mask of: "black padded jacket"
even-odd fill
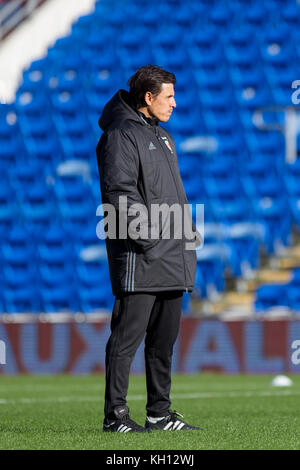
[[[120,89],[106,105],[99,120],[99,125],[103,132],[97,146],[97,159],[102,200],[103,204],[112,204],[116,210],[117,217],[125,211],[128,225],[139,215],[138,211],[134,217],[128,213],[129,206],[135,203],[143,204],[147,208],[149,216],[146,222],[150,237],[134,239],[127,234],[127,239],[119,238],[118,234],[116,239],[106,238],[106,246],[113,294],[118,295],[125,292],[155,292],[177,290],[191,292],[194,284],[196,267],[196,255],[195,250],[186,249],[186,242],[197,239],[199,244],[201,238],[198,232],[196,237],[179,239],[174,236],[169,239],[162,238],[162,227],[159,228],[159,237],[151,237],[151,204],[178,204],[182,207],[188,203],[180,175],[174,142],[170,134],[158,124],[156,119],[148,119],[131,105],[128,92]],[[119,206],[119,196],[127,196],[127,205]],[[171,217],[170,234],[174,233]],[[190,223],[195,231],[195,227],[190,218]],[[117,234],[119,226],[117,221]]]

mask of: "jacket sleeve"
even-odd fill
[[[127,235],[132,241],[138,251],[145,252],[156,244],[159,240],[147,238],[150,234],[150,223],[147,210],[142,218],[140,212],[130,216],[129,208],[134,204],[139,204],[146,208],[145,202],[138,188],[139,166],[138,152],[133,139],[128,132],[121,129],[115,129],[102,135],[97,150],[97,157],[100,180],[102,199],[102,203],[110,204],[115,207],[117,219],[127,220]],[[130,222],[137,217],[142,220],[141,224],[147,232],[147,237],[143,237],[134,239],[128,234],[128,229]],[[120,204],[120,196],[127,196],[127,204]]]

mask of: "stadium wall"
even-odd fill
[[[0,104],[11,103],[15,100],[17,90],[22,81],[22,74],[32,61],[45,57],[49,47],[53,46],[56,40],[70,33],[73,22],[77,20],[80,16],[91,13],[94,8],[95,0],[74,0],[70,1],[54,0],[47,0],[13,31],[10,35],[0,42]]]
[[[203,371],[215,371],[231,374],[243,373],[247,374],[268,373],[300,373],[300,365],[293,358],[297,357],[297,352],[292,349],[293,342],[300,339],[300,321],[278,320],[236,321],[202,320],[183,317],[179,336],[174,349],[173,364],[173,372],[196,373]],[[6,363],[0,366],[0,374],[86,374],[95,372],[103,373],[105,365],[105,346],[110,333],[109,321],[83,322],[71,321],[63,323],[47,323],[40,321],[28,323],[0,323],[0,341],[6,345]],[[144,373],[143,344],[139,347],[131,369],[133,374]]]

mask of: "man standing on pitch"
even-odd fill
[[[103,204],[111,204],[116,210],[121,220],[126,215],[128,233],[126,237],[106,238],[106,243],[112,288],[115,299],[111,322],[111,334],[106,347],[106,378],[104,431],[121,432],[145,432],[153,430],[193,430],[200,429],[189,425],[180,419],[179,413],[170,410],[171,364],[173,349],[179,330],[183,292],[191,292],[194,284],[196,265],[195,249],[186,249],[186,236],[164,238],[160,229],[158,237],[147,236],[138,238],[130,236],[130,224],[134,218],[129,208],[134,204],[141,204],[150,213],[152,204],[174,204],[183,209],[187,201],[179,170],[174,142],[170,134],[159,125],[159,121],[167,122],[176,106],[174,95],[175,76],[157,66],[147,65],[139,69],[129,80],[129,92],[120,89],[106,105],[98,122],[103,132],[97,147],[97,158]],[[134,355],[145,335],[145,358],[147,393],[147,414],[145,428],[130,419],[126,399],[128,388],[130,368]],[[143,223],[149,234],[153,234],[148,217]],[[196,232],[189,238],[199,243],[200,235]],[[170,228],[176,230],[175,223],[169,222]]]

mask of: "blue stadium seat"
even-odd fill
[[[274,159],[278,155],[284,155],[285,150],[285,146],[284,137],[277,131],[264,131],[258,130],[256,131],[249,131],[245,133],[245,139],[250,152],[254,158],[256,154],[273,156]]]
[[[67,91],[59,92],[55,92],[51,95],[51,99],[53,107],[54,112],[66,118],[74,118],[78,114],[82,114],[82,112],[85,108],[85,104],[84,97],[80,90],[73,93]]]
[[[3,270],[3,281],[5,288],[10,289],[22,289],[30,286],[37,285],[38,277],[37,271],[34,265],[30,264],[32,260],[29,261],[25,254],[23,261],[19,255],[18,260],[12,259],[4,261]]]
[[[30,225],[35,226],[41,228],[48,224],[49,220],[54,220],[56,215],[56,210],[54,205],[54,201],[52,189],[48,186],[41,182],[34,185],[21,195],[21,214],[24,221]]]
[[[72,240],[69,231],[63,227],[57,224],[51,223],[46,228],[41,239],[37,240],[37,254],[42,261],[48,263],[54,262],[52,263],[60,262],[63,260],[71,260],[75,255]]]
[[[299,3],[295,2],[285,2],[287,3],[281,11],[280,16],[284,21],[290,28],[299,29],[300,19],[299,21],[300,15],[300,10]]]
[[[221,46],[217,43],[212,43],[207,50],[203,54],[203,50],[196,45],[191,45],[188,49],[188,53],[193,67],[201,69],[212,76],[213,76],[213,72],[219,68],[215,65],[222,63],[222,58],[223,58]]]
[[[78,281],[80,285],[86,288],[94,287],[94,288],[98,287],[105,285],[109,285],[109,273],[107,261],[106,257],[102,259],[88,260],[79,260],[76,266],[76,270]],[[102,250],[103,255],[105,250]]]
[[[1,236],[5,236],[9,230],[13,228],[14,224],[18,222],[20,216],[19,209],[16,198],[15,194],[12,187],[8,182],[4,180],[0,187],[0,232]]]
[[[214,110],[208,109],[204,115],[204,120],[207,130],[212,133],[215,133],[221,136],[225,134],[229,135],[233,135],[233,128],[235,133],[239,132],[240,123],[239,116],[235,111],[231,110],[225,110],[227,111],[219,110]]]
[[[112,294],[111,288],[109,282],[95,287],[91,287],[87,288],[81,287],[79,291],[80,305],[80,310],[84,313],[93,313],[94,311],[98,311],[102,309],[105,309],[111,312],[113,308],[114,302],[114,298]]]
[[[47,74],[53,66],[53,62],[48,55],[44,58],[33,61],[27,69],[23,71],[22,82],[18,90],[17,94],[29,93],[34,94],[39,93],[40,89],[45,87]]]
[[[216,244],[216,245],[211,244],[197,251],[197,269],[195,285],[195,292],[199,294],[202,297],[209,297],[213,295],[217,292],[222,292],[225,288],[224,271],[230,255],[231,254],[229,248],[225,245]]]
[[[182,307],[182,314],[186,316],[190,315],[192,312],[191,298],[191,294],[189,293],[183,292]]]
[[[232,270],[235,277],[242,276],[247,276],[249,272],[258,269],[260,265],[259,252],[260,239],[257,235],[255,228],[248,223],[244,224],[233,224],[227,227],[224,234],[223,243],[228,244],[234,253]]]
[[[269,197],[275,200],[281,200],[282,196],[284,193],[284,188],[282,179],[275,173],[273,167],[270,171],[262,176],[257,174],[254,177],[253,173],[249,177],[244,179],[245,188],[249,196],[258,199],[265,198]]]
[[[295,287],[300,287],[300,268],[295,268],[294,270],[293,268],[291,280],[289,284],[291,286],[297,288]]]
[[[40,279],[41,287],[49,288],[62,287],[68,287],[73,283],[74,279],[74,271],[72,262],[64,257],[60,257],[59,254],[52,260],[45,251],[40,250],[39,255],[40,258],[37,266],[40,274]],[[65,254],[69,254],[67,250]]]
[[[261,50],[264,61],[268,67],[273,68],[274,73],[280,72],[285,73],[290,64],[293,60],[296,55],[296,51],[291,43],[284,43],[280,45],[276,43],[272,44],[266,44],[262,46]]]
[[[263,3],[255,2],[254,5],[251,5],[251,8],[245,8],[244,13],[244,19],[245,23],[249,26],[252,26],[256,28],[260,28],[265,22],[266,16],[268,13],[266,7]]]
[[[4,264],[5,263],[24,263],[31,260],[33,261],[35,254],[35,250],[30,235],[27,230],[25,225],[15,223],[12,229],[7,235],[2,244],[1,249]]]
[[[18,121],[18,117],[15,111],[14,106],[5,104],[0,104],[0,142],[3,143],[8,140],[15,140],[19,132]]]
[[[185,114],[184,110],[181,110],[181,113],[177,113],[180,115],[175,115],[172,118],[172,122],[168,126],[173,136],[175,141],[182,141],[192,136],[196,133],[201,132],[201,127],[198,125],[201,124],[201,120],[199,118],[199,114],[196,109],[192,111]]]
[[[23,147],[17,139],[4,139],[6,140],[1,140],[0,145],[0,169],[4,171],[15,166],[17,162],[19,155],[22,155],[22,151],[26,152]]]
[[[217,31],[216,31],[215,27],[206,24],[201,28],[192,28],[194,29],[188,33],[187,38],[187,42],[192,45],[203,51],[207,51],[209,47],[213,46],[217,43],[218,39]]]
[[[7,234],[6,241],[3,243],[1,253],[1,262],[2,268],[1,279],[4,292],[5,304],[7,310],[12,311],[16,308],[26,308],[23,305],[28,301],[32,307],[37,306],[34,301],[30,302],[28,291],[34,286],[36,288],[38,281],[38,274],[35,263],[35,250],[30,237],[24,226],[20,225],[15,225],[11,232]]]
[[[211,177],[203,178],[203,184],[205,188],[206,192],[209,197],[214,199],[218,198],[222,201],[231,201],[240,200],[244,196],[244,192],[243,187],[238,176],[233,173],[229,174],[224,177],[224,175]]]
[[[252,205],[256,220],[264,224],[267,232],[267,238],[265,247],[268,254],[273,253],[277,245],[279,244],[287,246],[291,244],[291,231],[292,221],[287,199],[283,196],[282,198],[277,198],[273,199],[269,197],[258,199],[252,199]]]
[[[225,183],[225,181],[230,179],[232,175],[236,174],[237,169],[236,166],[236,159],[228,157],[229,158],[219,158],[221,157],[214,159],[205,160],[201,162],[201,166],[203,177],[214,178],[217,180],[223,179]]]
[[[292,217],[292,221],[299,230],[300,226],[300,197],[296,196],[297,197],[292,197],[292,196],[288,198],[288,203],[290,211]]]
[[[204,226],[204,245],[221,243],[223,239],[224,234],[226,230],[226,226],[224,224],[212,222],[206,222]]]
[[[187,67],[189,62],[189,58],[186,50],[183,46],[179,46],[172,50],[172,55],[168,49],[166,50],[158,46],[153,53],[153,56],[155,63],[158,63],[167,70],[172,70],[175,74],[179,71],[184,71]],[[148,64],[148,60],[143,62]]]
[[[97,235],[96,231],[97,227],[97,222],[96,224],[91,221],[74,239],[74,247],[78,256],[80,256],[82,251],[90,247],[96,247],[96,253],[93,255],[97,257],[102,256],[105,261],[106,259],[106,251],[105,244],[104,240],[100,240]]]
[[[116,90],[118,86],[118,82],[119,78],[117,72],[111,73],[107,72],[93,72],[88,76],[88,80],[86,82],[86,89],[92,92],[96,93],[100,95],[105,95],[105,99],[111,93],[112,93]]]
[[[48,170],[51,169],[58,164],[62,157],[61,143],[60,142],[56,135],[48,134],[46,138],[38,137],[34,138],[32,137],[28,138],[27,137],[25,141],[28,153],[35,165],[41,166]]]
[[[69,286],[61,287],[60,286],[56,287],[51,286],[51,288],[42,288],[40,291],[40,299],[42,311],[46,313],[68,312],[72,312],[74,313],[80,310],[80,308],[77,294],[75,289],[70,288]]]
[[[226,55],[229,62],[231,66],[249,67],[253,64],[257,64],[258,59],[259,61],[259,47],[256,42],[250,40],[247,44],[242,46],[237,44],[228,44],[226,47]]]
[[[175,10],[173,16],[173,20],[177,26],[181,29],[188,30],[193,26],[194,22],[194,16],[192,11],[191,10],[190,5],[187,5],[179,1],[175,1],[173,2]]]
[[[39,299],[39,291],[31,284],[26,286],[18,288],[8,289],[9,288],[4,289],[3,294],[4,311],[8,313],[40,313],[41,309],[41,305]]]
[[[263,87],[266,79],[264,71],[266,69],[259,68],[257,67],[255,61],[254,63],[250,63],[246,66],[243,64],[235,64],[230,67],[229,71],[231,79],[233,83],[237,89],[242,90],[251,89],[258,90]]]
[[[285,186],[285,191],[291,195],[293,197],[300,197],[300,160],[298,159],[292,164],[285,165],[283,179]]]
[[[215,220],[220,223],[229,224],[249,221],[253,219],[251,208],[246,198],[238,198],[230,200],[224,200],[217,198],[213,198],[215,199],[210,200],[210,204],[211,210]]]
[[[209,16],[210,19],[212,23],[220,29],[224,29],[228,26],[231,19],[231,13],[226,3],[217,3],[214,8],[210,9]]]
[[[53,135],[55,132],[55,128],[52,120],[50,116],[46,115],[42,117],[38,116],[39,117],[29,117],[24,115],[19,117],[19,123],[22,134],[25,141],[30,141],[31,137],[34,141],[38,141],[42,139],[47,141],[49,136]]]
[[[82,85],[82,78],[80,74],[77,70],[71,70],[61,70],[55,73],[50,74],[47,78],[47,90],[49,94],[61,94],[65,92],[69,93],[74,95],[80,89]]]
[[[10,169],[10,182],[12,187],[16,192],[16,194],[20,194],[24,191],[28,191],[31,187],[38,183],[38,182],[46,180],[46,175],[42,168],[36,165],[31,161],[26,165],[17,165]]]
[[[55,126],[60,137],[62,141],[62,145],[64,143],[63,138],[65,137],[76,140],[80,139],[79,146],[81,141],[86,139],[90,131],[88,119],[83,115],[82,116],[76,115],[73,119],[65,118],[58,114],[55,118]]]
[[[201,169],[199,168],[201,167],[200,160],[196,155],[178,154],[178,162],[181,176],[185,181],[196,176],[198,177],[200,174]]]
[[[168,27],[161,30],[160,34],[154,35],[152,35],[151,39],[150,37],[151,43],[155,49],[160,48],[168,52],[168,51],[173,53],[174,51],[174,44],[180,44],[181,40],[180,36],[181,32],[179,28],[174,25]]]
[[[274,44],[278,44],[280,46],[287,44],[289,42],[291,29],[283,22],[275,22],[262,30],[261,39],[262,45],[266,46]]]
[[[48,112],[49,114],[49,104],[50,104],[44,94],[43,95],[39,89],[37,93],[33,94],[29,92],[22,93],[17,96],[16,105],[16,110],[20,115],[24,115],[28,117],[42,117]]]
[[[254,303],[256,313],[262,312],[262,313],[270,308],[274,307],[283,306],[288,306],[287,290],[285,284],[265,284],[260,287],[256,290],[255,305]]]
[[[296,287],[292,286],[288,286],[287,292],[288,302],[289,307],[294,311],[298,313],[300,310],[300,291],[299,286]]]

